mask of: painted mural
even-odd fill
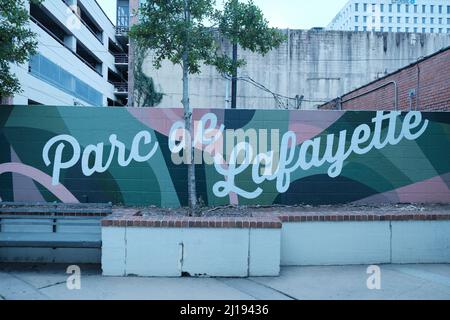
[[[66,107],[38,107],[2,106],[0,111],[0,197],[2,201],[50,202],[55,201],[71,203],[82,202],[173,207],[187,206],[187,164],[190,160],[190,143],[194,143],[198,198],[207,206],[233,204],[237,205],[375,203],[450,203],[450,113],[338,111],[236,110],[210,109],[194,110],[194,130],[191,136],[184,128],[182,109]]]

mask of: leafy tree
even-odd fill
[[[136,104],[141,107],[150,107],[157,106],[161,101],[163,97],[163,94],[157,91],[155,87],[153,79],[145,74],[142,69],[144,58],[144,52],[137,52],[134,69],[134,91]]]
[[[220,50],[220,37],[224,37],[234,44],[238,44],[244,49],[259,53],[264,55],[284,41],[284,36],[277,30],[269,27],[261,11],[251,0],[245,3],[238,0],[226,0],[222,10],[216,9],[216,0],[147,0],[139,8],[140,22],[132,27],[130,33],[131,38],[135,40],[138,50],[146,51],[153,50],[153,63],[156,68],[160,68],[163,60],[168,60],[177,65],[181,66],[183,73],[183,96],[182,100],[185,122],[185,129],[191,134],[192,120],[192,112],[189,101],[189,74],[200,73],[200,68],[202,64],[215,66],[219,72],[226,74],[233,74],[237,68],[245,64],[244,60],[233,59]],[[188,167],[188,182],[189,204],[194,211],[197,206],[197,201],[195,181],[195,168],[193,147],[191,142],[190,151],[190,161]]]
[[[7,97],[12,95],[21,91],[20,84],[16,76],[10,73],[10,63],[15,63],[19,64],[27,62],[29,57],[35,53],[37,46],[36,35],[28,28],[29,14],[26,5],[29,1],[25,0],[0,0],[0,97]],[[39,3],[43,0],[29,0],[34,3]]]

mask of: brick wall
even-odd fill
[[[398,71],[340,97],[340,104],[343,110],[395,110],[395,82],[398,89],[398,110],[409,110],[411,106],[412,109],[430,111],[450,111],[450,47],[449,47],[431,56],[425,58]],[[339,109],[339,98],[322,105],[319,109],[326,110],[332,110]],[[416,95],[411,99],[409,97],[410,90],[415,90]]]

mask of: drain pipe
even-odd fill
[[[421,58],[419,58],[417,62],[417,81],[416,98],[416,107],[415,109],[417,112],[420,108],[420,76],[421,72],[420,65]]]
[[[341,100],[340,102],[340,106],[345,103],[361,97],[376,91],[387,86],[392,85],[394,86],[394,110],[397,111],[398,109],[398,85],[396,81],[392,80],[392,81],[387,82],[373,89],[358,95],[345,100]]]

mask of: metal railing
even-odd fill
[[[97,34],[87,23],[87,22],[83,20],[80,14],[75,10],[73,8],[66,0],[62,0],[62,1],[72,12],[80,21],[94,36],[101,44],[104,44],[103,41],[103,31],[99,31],[102,33],[102,35]]]
[[[129,30],[129,26],[116,26],[116,35],[119,36],[124,36],[128,35]]]
[[[129,62],[129,56],[126,54],[114,54],[115,62],[115,64],[128,64]]]
[[[128,83],[124,82],[110,82],[114,87],[114,88],[115,93],[124,93],[124,94],[128,93]]]
[[[31,16],[30,20],[42,29],[60,44],[68,50],[84,63],[86,65],[91,69],[101,76],[103,77],[103,74],[100,72],[93,66],[87,61],[77,53],[71,49],[68,45],[65,44],[63,40],[62,40],[51,31],[45,26],[35,18]]]

